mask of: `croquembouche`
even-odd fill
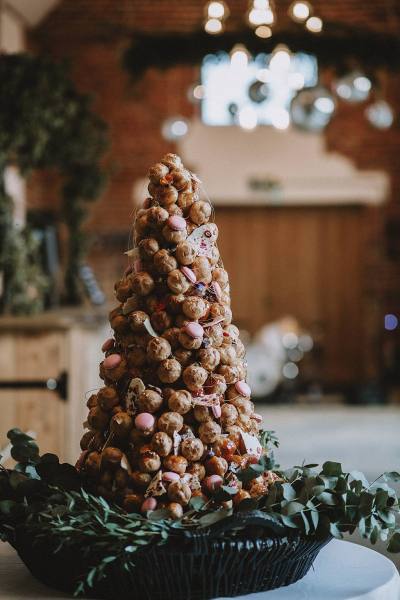
[[[100,365],[100,375],[105,385],[88,399],[87,429],[81,441],[82,453],[77,465],[88,487],[96,493],[121,504],[128,511],[146,513],[164,507],[172,518],[181,518],[192,496],[199,496],[213,504],[222,485],[238,489],[231,502],[237,506],[243,499],[264,495],[275,475],[267,472],[243,485],[237,478],[237,471],[259,460],[263,450],[258,437],[261,418],[255,411],[246,377],[245,349],[237,327],[233,325],[228,274],[223,267],[217,244],[218,226],[211,220],[213,212],[210,202],[202,197],[200,180],[184,166],[176,154],[166,154],[149,172],[148,196],[137,211],[134,224],[134,247],[127,252],[129,264],[123,276],[114,286],[118,305],[109,315],[113,336],[103,344],[104,359]]]

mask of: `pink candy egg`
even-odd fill
[[[184,230],[186,227],[186,222],[184,218],[177,215],[173,215],[168,218],[167,223],[170,228],[170,229],[178,231]]]
[[[111,349],[114,345],[114,339],[110,338],[103,343],[102,347],[102,351],[105,352]]]
[[[162,475],[162,480],[168,483],[175,481],[177,481],[181,478],[180,477],[177,473],[173,472],[164,472]]]
[[[144,512],[155,510],[155,509],[157,505],[157,500],[154,498],[152,497],[145,499],[141,506],[141,511]]]
[[[220,418],[222,413],[221,406],[219,405],[213,405],[212,407],[212,411],[214,416],[216,419]]]
[[[218,475],[211,475],[207,477],[203,480],[203,481],[205,488],[210,492],[214,492],[218,490],[222,485],[223,481],[222,477]]]
[[[251,395],[251,389],[249,385],[244,381],[243,380],[235,383],[235,386],[236,390],[241,396],[248,397]]]
[[[202,338],[204,334],[204,332],[203,328],[199,323],[195,322],[189,322],[185,327],[185,331],[190,337],[197,338]]]
[[[260,423],[264,420],[263,419],[262,415],[258,414],[259,413],[254,413],[252,416],[252,418],[256,421]]]
[[[185,276],[188,280],[189,282],[194,283],[196,282],[196,276],[194,272],[189,267],[185,266],[182,266],[180,270]]]
[[[214,281],[212,285],[213,285],[213,288],[218,301],[220,301],[222,297],[222,291],[220,286],[218,282]]]
[[[111,354],[105,358],[103,362],[103,367],[106,369],[112,369],[116,367],[120,364],[122,359],[120,355],[118,354]]]
[[[135,417],[135,424],[136,428],[142,431],[150,430],[154,426],[155,420],[154,416],[152,414],[148,413],[141,413]]]

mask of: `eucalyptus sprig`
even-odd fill
[[[308,536],[314,535],[321,538],[331,535],[341,539],[344,533],[353,533],[356,529],[374,545],[379,539],[387,543],[388,552],[400,552],[399,501],[395,490],[390,486],[388,482],[400,482],[399,472],[385,472],[370,483],[360,471],[344,472],[340,463],[328,461],[324,463],[321,472],[314,469],[319,465],[313,464],[298,466],[280,473],[282,480],[274,484],[267,495],[258,502],[258,508],[271,513],[288,528],[295,529]]]

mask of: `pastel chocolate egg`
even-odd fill
[[[186,334],[193,338],[202,338],[204,334],[204,330],[202,326],[198,323],[196,322],[191,322],[186,325],[184,329]]]
[[[196,283],[196,276],[193,270],[186,266],[184,266],[180,268],[181,272],[183,273],[188,280],[188,281],[192,283]]]
[[[109,338],[103,343],[102,347],[102,351],[105,352],[113,348],[114,344],[114,340],[113,338]]]
[[[180,477],[179,474],[171,471],[167,471],[162,474],[162,480],[167,483],[170,483],[174,481],[179,481]]]
[[[220,418],[222,413],[221,406],[219,405],[215,405],[213,406],[212,407],[212,412],[215,418],[218,419]]]
[[[217,281],[213,281],[211,285],[212,285],[213,290],[218,301],[220,301],[222,297],[222,291],[220,286],[218,282]]]
[[[155,510],[155,509],[157,505],[157,500],[154,498],[152,497],[145,499],[141,506],[141,511],[144,512],[151,511]]]
[[[251,389],[249,385],[244,381],[237,381],[235,384],[236,391],[242,396],[245,397],[249,397],[251,394]]]
[[[175,231],[181,231],[185,229],[186,227],[186,221],[184,218],[177,215],[173,215],[168,218],[167,223],[170,228]]]
[[[121,362],[122,358],[119,354],[111,354],[105,358],[103,362],[103,367],[106,369],[113,369],[118,366]]]
[[[150,430],[154,425],[155,421],[155,419],[153,415],[149,413],[141,413],[135,417],[135,424],[136,428],[142,431]]]

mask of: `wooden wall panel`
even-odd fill
[[[13,427],[18,427],[24,431],[33,431],[40,442],[40,448],[42,452],[54,452],[61,455],[64,448],[64,425],[65,403],[53,392],[46,390],[1,390],[0,395],[0,448],[6,444],[6,432]],[[66,368],[66,360],[61,332],[29,333],[10,333],[1,335],[1,350],[2,358],[0,372],[0,380],[44,380],[51,377],[57,377],[61,371]]]
[[[327,381],[347,382],[359,380],[363,373],[362,355],[363,347],[363,288],[362,275],[364,212],[360,207],[306,207],[298,208],[262,207],[230,208],[216,207],[216,218],[220,231],[219,245],[224,263],[230,274],[235,322],[253,333],[263,324],[287,315],[295,316],[303,326],[320,339],[323,350],[322,374]]]

